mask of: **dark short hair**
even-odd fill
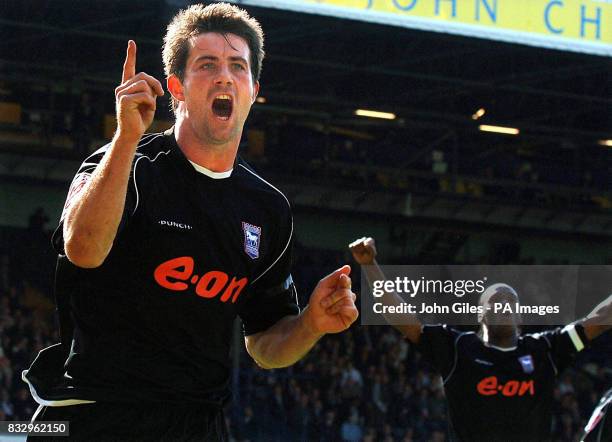
[[[250,64],[253,83],[257,82],[260,77],[264,55],[263,45],[264,41],[263,31],[259,22],[244,10],[226,3],[214,3],[207,6],[196,4],[178,12],[167,27],[162,53],[166,78],[174,74],[183,82],[186,64],[189,54],[191,38],[204,33],[212,32],[224,35],[233,34],[242,38],[247,42],[250,52]],[[172,97],[172,109],[175,110],[177,102]]]

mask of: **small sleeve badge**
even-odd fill
[[[259,251],[261,235],[261,227],[257,226],[244,222],[242,222],[242,226],[244,234],[244,249],[247,255],[252,259],[257,259],[259,256]]]
[[[533,359],[531,355],[527,355],[518,358],[521,365],[525,373],[532,373],[534,370],[534,366]]]

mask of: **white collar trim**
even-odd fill
[[[230,177],[233,171],[233,168],[223,172],[215,172],[208,169],[200,165],[195,163],[190,160],[188,160],[192,165],[196,171],[209,177],[213,179],[224,179]]]
[[[495,349],[506,352],[512,351],[517,349],[517,346],[507,347],[502,347],[490,344],[486,342],[484,342],[484,345],[487,347]]]

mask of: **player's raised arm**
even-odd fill
[[[115,89],[116,103],[117,130],[109,148],[93,173],[89,175],[85,186],[81,183],[75,194],[71,194],[64,212],[63,227],[64,249],[69,260],[78,267],[89,268],[98,267],[104,262],[111,249],[123,214],[129,177],[137,145],[144,132],[152,123],[156,107],[156,98],[164,93],[160,82],[148,74],[141,72],[136,75],[136,42],[129,40],[124,64],[121,84]]]
[[[585,335],[589,340],[593,340],[603,333],[611,329],[612,329],[612,294],[596,306],[583,320],[579,321],[584,328]]]
[[[371,288],[374,281],[384,281],[386,278],[376,259],[377,252],[374,238],[368,237],[363,237],[349,244],[350,249],[356,262],[362,266],[362,269]],[[422,330],[422,325],[416,316],[411,315],[410,324],[390,324],[404,335],[408,339],[415,344],[419,342]],[[393,306],[402,304],[402,300],[395,292],[385,292],[380,301],[385,305]]]

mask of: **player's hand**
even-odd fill
[[[115,90],[116,103],[117,131],[117,136],[130,142],[138,142],[153,120],[156,108],[156,97],[164,95],[163,87],[157,79],[143,72],[136,73],[136,43],[131,39],[128,43],[126,58],[123,67],[122,82]]]
[[[320,335],[327,333],[337,333],[347,329],[358,318],[358,311],[355,305],[356,295],[351,290],[351,281],[349,275],[351,270],[350,266],[345,265],[319,281],[311,296],[309,304],[303,312],[305,323],[308,328],[313,334]]]
[[[368,237],[362,237],[349,244],[349,247],[356,262],[361,265],[369,265],[374,264],[377,253],[375,242],[374,238]]]

